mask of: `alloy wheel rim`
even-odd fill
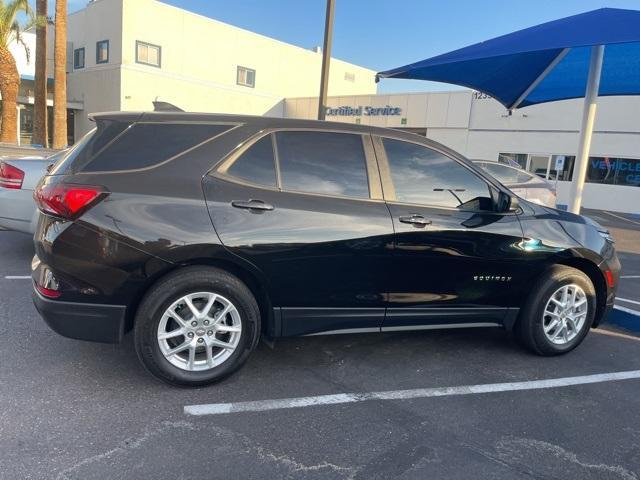
[[[550,297],[545,307],[543,315],[543,327],[544,333],[548,340],[557,345],[564,345],[572,341],[582,330],[585,324],[588,312],[588,304],[587,297],[583,289],[579,286],[575,284],[568,284],[557,289]]]
[[[209,370],[225,362],[236,351],[242,332],[241,316],[234,304],[223,296],[213,292],[197,292],[182,296],[166,309],[158,325],[157,338],[160,349],[165,359],[178,368],[188,371],[202,371]]]

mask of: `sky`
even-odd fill
[[[336,0],[332,56],[350,62],[378,71],[394,68],[540,23],[604,7],[640,9],[640,0],[416,0]],[[167,3],[304,48],[312,48],[323,43],[324,23],[326,0],[162,0]],[[391,79],[383,79],[379,85],[379,92],[383,93],[432,90],[452,90],[454,86],[431,82]],[[88,0],[68,0],[70,12],[85,6]]]

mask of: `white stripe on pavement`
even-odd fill
[[[5,279],[12,280],[24,280],[33,278],[29,275],[30,276],[5,276]]]
[[[640,301],[632,300],[619,297],[615,297],[615,300],[622,301],[628,303],[640,305]]]
[[[623,275],[619,277],[622,279],[640,279],[640,275]]]
[[[446,387],[427,388],[363,393],[343,393],[327,395],[243,402],[194,405],[184,406],[184,414],[197,416],[224,414],[242,412],[254,412],[272,410],[298,408],[323,405],[330,405],[352,403],[375,400],[401,400],[459,395],[555,388],[560,387],[635,379],[640,379],[640,370],[628,371],[542,380]]]
[[[640,311],[628,308],[618,305],[614,305],[614,308],[621,311],[635,315],[636,315],[640,316]]]

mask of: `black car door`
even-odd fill
[[[393,219],[395,238],[388,301],[388,308],[383,330],[420,327],[431,328],[447,323],[461,326],[501,324],[505,319],[512,320],[517,312],[516,291],[523,288],[519,269],[523,258],[521,226],[515,213],[498,213],[494,207],[498,190],[467,165],[449,155],[420,143],[394,138],[373,138],[380,166],[385,197]]]
[[[386,285],[386,271],[393,240],[393,227],[389,212],[382,198],[380,181],[370,136],[354,133],[312,130],[262,132],[262,137],[253,139],[221,164],[204,182],[205,194],[215,229],[226,248],[256,266],[264,275],[272,304],[282,317],[281,335],[296,335],[335,330],[364,329],[379,330],[384,316]]]

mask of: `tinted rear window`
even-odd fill
[[[130,125],[130,123],[110,120],[100,120],[97,124],[97,128],[89,132],[68,150],[64,152],[63,157],[59,159],[50,173],[52,175],[66,173],[68,170],[75,171],[81,170],[91,159],[95,155],[119,135]]]
[[[276,173],[271,135],[264,137],[254,144],[233,163],[226,172],[227,174],[256,184],[274,187],[276,186]]]
[[[369,198],[369,190],[365,155],[361,135],[344,133],[300,131],[276,133],[282,188],[286,190],[363,198]]]
[[[189,124],[166,124],[138,123],[129,128],[112,143],[106,142],[106,148],[92,148],[93,155],[81,170],[85,171],[103,171],[136,169],[153,166],[165,161],[231,128],[231,125]],[[104,135],[99,129],[96,137]],[[83,154],[89,146],[83,148]]]

